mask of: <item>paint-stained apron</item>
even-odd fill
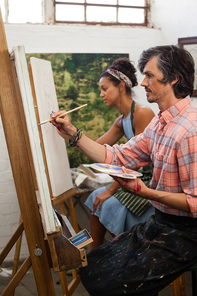
[[[88,254],[88,266],[80,269],[81,278],[84,286],[91,296],[109,296],[130,295],[151,296],[156,294],[186,270],[197,262],[197,254],[196,250],[197,244],[197,219],[185,217],[178,217],[162,213],[157,210],[155,215],[151,216],[147,222],[138,224],[132,227],[130,231],[123,233],[94,250]]]

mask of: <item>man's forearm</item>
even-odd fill
[[[145,185],[143,181],[138,178],[136,179],[131,179],[133,180],[119,178],[115,177],[117,178],[114,178],[123,188],[129,190],[130,192],[149,200],[150,200],[169,206],[169,207],[184,211],[190,212],[190,208],[187,201],[187,195],[184,193],[176,193],[161,191],[149,188]]]
[[[189,204],[188,206],[187,199],[187,195],[184,193],[173,193],[169,192],[159,191],[152,189],[148,188],[146,196],[146,198],[163,204],[179,210],[186,211],[190,211]]]

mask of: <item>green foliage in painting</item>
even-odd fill
[[[114,60],[120,57],[127,56],[127,54],[73,54],[60,53],[56,54],[26,54],[28,64],[31,56],[50,61],[52,67],[58,103],[60,110],[69,110],[77,107],[83,104],[88,104],[87,107],[83,108],[72,113],[69,116],[73,125],[79,128],[89,137],[94,140],[95,140],[108,130],[117,117],[120,115],[119,111],[115,108],[107,108],[100,96],[100,92],[98,84],[100,75],[103,72],[111,65]],[[68,157],[70,163],[70,167],[76,167],[83,163],[91,163],[90,159],[78,150],[73,148],[67,148]]]

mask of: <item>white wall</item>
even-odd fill
[[[163,44],[178,44],[178,38],[187,37],[197,36],[197,19],[196,15],[197,7],[197,0],[186,0],[188,1],[180,0],[164,0],[166,1],[158,0],[152,0],[152,25],[153,27],[161,30],[161,36]]]
[[[178,38],[181,38],[197,36],[197,19],[196,15],[197,7],[197,0],[189,0],[185,1],[181,0],[164,0],[166,1],[158,0],[152,0],[152,21],[151,25],[156,29],[160,29],[161,35],[162,45],[169,44],[178,44]],[[197,98],[195,97],[191,100],[193,105],[197,106]]]
[[[187,2],[178,0],[152,0],[153,5],[152,10],[152,28],[109,27],[72,25],[56,26],[34,25],[5,25],[8,46],[10,50],[15,46],[24,44],[26,53],[59,53],[63,52],[68,53],[129,53],[130,59],[134,61],[136,66],[140,54],[142,50],[152,46],[164,44],[177,44],[178,37],[185,37],[197,35],[195,31],[197,27],[197,20],[194,16],[197,4],[196,0],[188,0]],[[0,239],[0,250],[4,247],[8,240],[15,230],[19,220],[19,210],[10,166],[3,132],[0,121]],[[137,99],[147,105],[145,93],[142,87],[138,86],[135,91]],[[22,256],[27,255],[27,248],[24,241],[22,248]],[[151,105],[156,114],[158,110],[156,105]],[[138,72],[138,82],[142,81],[142,76]],[[13,257],[13,251],[8,258],[9,259]]]
[[[160,30],[151,28],[110,27],[73,25],[55,26],[35,25],[6,25],[5,27],[7,36],[8,46],[10,50],[16,45],[24,45],[26,53],[59,53],[63,52],[70,53],[124,53],[129,54],[131,61],[132,59],[135,63],[136,68],[139,56],[143,49],[158,44],[162,44],[161,35]],[[142,87],[138,86],[135,91],[136,95],[140,102],[147,104],[145,93]],[[139,72],[138,76],[139,84],[142,78]],[[157,114],[158,110],[156,104],[153,108]]]
[[[19,225],[19,208],[18,201],[13,180],[13,177],[10,165],[8,153],[4,138],[4,132],[2,127],[2,123],[0,120],[0,239],[0,250],[3,248],[10,238],[11,234],[15,232],[17,223]]]

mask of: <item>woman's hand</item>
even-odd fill
[[[112,196],[111,190],[110,192],[107,188],[107,190],[97,195],[95,200],[93,204],[93,208],[95,212],[97,208],[98,205],[98,210],[99,212],[104,201]]]

